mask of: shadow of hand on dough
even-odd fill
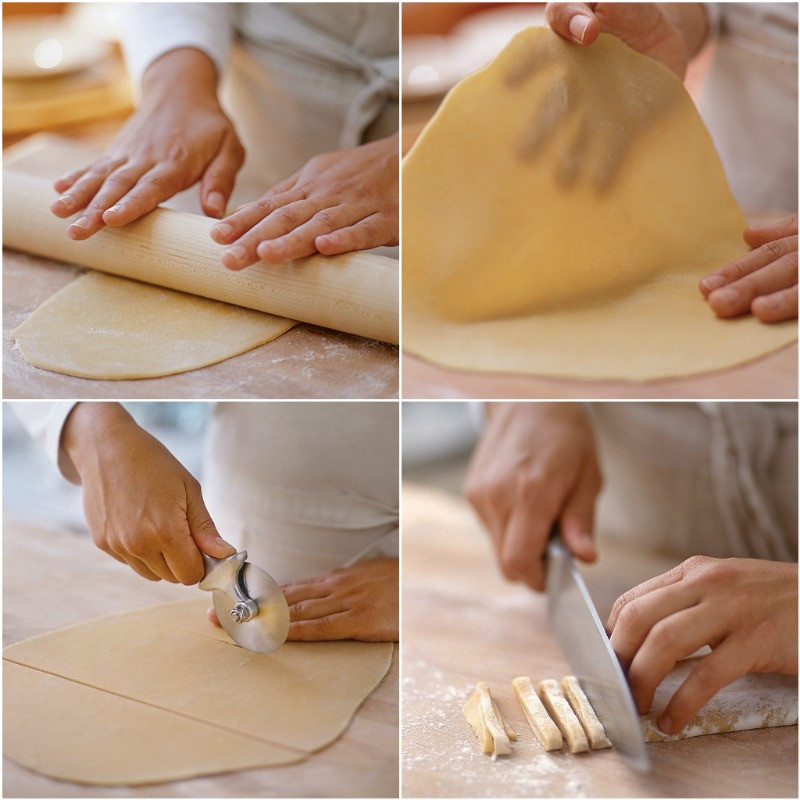
[[[657,87],[626,72],[627,59],[603,59],[599,45],[581,46],[569,43],[555,36],[539,40],[541,46],[524,51],[506,75],[506,85],[513,90],[520,90],[536,81],[547,81],[539,108],[534,109],[518,140],[518,154],[525,160],[541,158],[549,146],[548,158],[553,158],[556,182],[564,188],[571,188],[585,175],[598,193],[605,193],[612,187],[628,155],[638,139],[667,111],[670,103],[666,98],[675,95],[656,91]],[[557,137],[565,137],[559,148],[552,147]]]

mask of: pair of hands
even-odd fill
[[[702,659],[673,697],[658,722],[664,733],[676,734],[717,691],[740,676],[753,672],[797,673],[797,565],[747,559],[718,559],[694,557],[667,573],[631,589],[616,601],[607,624],[613,647],[627,673],[639,712],[644,714],[651,706],[655,689],[679,659],[685,658],[704,645],[712,646],[712,653]],[[592,538],[594,508],[602,483],[591,425],[580,405],[561,403],[508,403],[487,405],[487,428],[473,456],[464,491],[490,534],[503,575],[524,582],[537,591],[544,588],[543,557],[553,524],[558,523],[564,543],[576,557],[589,562],[597,558]]]
[[[122,407],[114,403],[79,403],[69,416],[63,430],[61,444],[73,477],[81,480],[85,516],[95,545],[145,578],[192,585],[200,582],[204,573],[201,551],[221,559],[237,551],[221,538],[203,502],[200,484],[159,441],[138,426]],[[315,580],[297,582],[283,586],[290,608],[290,640],[357,639],[367,641],[395,641],[398,636],[399,571],[397,559],[381,558],[366,561]]]
[[[119,227],[141,217],[169,198],[200,181],[200,203],[205,214],[222,219],[245,153],[233,126],[219,104],[216,94],[216,71],[210,59],[197,49],[183,48],[165,54],[149,67],[142,82],[143,100],[106,153],[92,164],[58,179],[53,186],[61,195],[51,206],[52,213],[64,218],[82,212],[66,231],[75,240],[85,240],[106,226]],[[318,253],[330,255],[398,243],[398,137],[392,136],[365,146],[319,155],[253,203],[246,204],[211,229],[212,240],[227,247],[222,256],[223,265],[235,271],[259,261],[277,263]]]
[[[663,63],[682,79],[689,61],[701,48],[708,33],[708,23],[701,3],[549,3],[546,10],[547,20],[553,30],[565,39],[584,46],[594,43],[601,32],[616,35],[632,48]],[[798,229],[797,216],[773,224],[745,229],[743,238],[754,251],[702,278],[699,288],[714,313],[722,319],[751,313],[764,323],[771,323],[798,318]]]

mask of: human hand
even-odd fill
[[[601,32],[615,35],[633,49],[664,64],[682,79],[690,58],[697,52],[707,36],[708,24],[705,13],[699,3],[683,4],[683,9],[673,4],[651,3],[547,3],[546,18],[553,31],[569,41],[588,46],[596,41]]]
[[[632,589],[616,601],[606,627],[611,633],[611,643],[627,673],[639,714],[650,708],[657,687],[679,659],[685,658],[704,645],[712,647],[712,653],[702,658],[670,700],[657,723],[666,734],[677,734],[710,698],[729,683],[746,674],[766,672],[797,673],[798,587],[797,565],[753,559],[718,559],[694,556],[672,570]]]
[[[315,641],[349,639],[364,641],[399,641],[399,563],[397,558],[374,558],[333,572],[317,579],[298,581],[282,586],[290,611],[289,641]],[[207,614],[213,623],[220,625],[213,608]]]
[[[122,407],[114,403],[79,403],[70,414],[62,432],[62,447],[75,469],[83,487],[84,512],[95,545],[149,580],[163,579],[173,583],[197,584],[205,574],[200,550],[218,559],[233,554],[236,550],[220,537],[204,505],[199,484],[159,441],[138,426]]]
[[[724,318],[751,313],[764,323],[776,322],[798,317],[798,217],[793,216],[779,222],[763,226],[745,228],[744,239],[754,249],[749,253],[706,276],[700,282],[700,290],[717,316]]]
[[[217,218],[223,216],[238,171],[244,161],[244,152],[233,126],[217,102],[215,67],[206,54],[191,48],[183,48],[166,53],[150,66],[144,76],[142,102],[105,153],[93,163],[59,178],[53,186],[62,195],[51,204],[51,212],[65,219],[83,210],[82,215],[68,226],[67,233],[73,239],[84,240],[106,226],[122,226],[144,215],[169,198],[200,180],[200,204],[206,214]]]
[[[228,269],[239,270],[259,260],[273,264],[314,254],[333,255],[385,245],[393,245],[398,243],[398,136],[392,136],[351,149],[322,154],[310,159],[298,172],[274,186],[257,201],[245,205],[211,229],[212,239],[219,244],[230,246],[222,254],[222,262]]]
[[[465,493],[491,535],[502,573],[510,580],[521,580],[540,592],[544,587],[543,559],[553,525],[558,522],[564,544],[579,559],[590,562],[596,559],[593,537],[594,504],[602,484],[590,423],[580,405],[563,403],[515,403],[487,404],[487,427],[473,455],[465,485]]]

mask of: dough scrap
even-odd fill
[[[589,47],[575,46],[543,27],[522,30],[492,64],[462,81],[452,90],[403,162],[403,343],[407,351],[452,368],[590,379],[646,380],[713,371],[757,358],[796,339],[795,321],[766,326],[750,315],[728,320],[717,319],[698,290],[699,278],[748,251],[741,237],[746,222],[731,195],[714,146],[681,82],[666,67],[632,50],[614,36],[603,34]]]
[[[550,717],[534,689],[528,676],[522,676],[512,679],[512,686],[519,700],[528,721],[544,750],[548,751],[560,749],[563,744],[563,738],[560,729]]]
[[[798,690],[796,677],[774,673],[747,675],[729,684],[713,696],[681,732],[672,736],[665,734],[658,728],[657,721],[672,696],[698,662],[699,658],[691,658],[682,661],[669,673],[656,690],[651,710],[641,718],[645,739],[649,742],[672,741],[702,735],[798,724]]]
[[[537,691],[539,697],[552,718],[561,730],[567,741],[571,753],[584,752],[589,750],[588,740],[579,721],[563,694],[557,681],[549,678],[540,682]]]
[[[583,728],[592,749],[599,749],[611,747],[611,743],[606,735],[604,727],[596,715],[589,701],[575,676],[564,676],[561,681],[561,690],[575,713]]]
[[[134,612],[102,618],[29,639],[4,649],[3,751],[22,765],[55,778],[89,784],[140,785],[242,769],[293,763],[332,743],[345,730],[358,706],[387,673],[394,645],[352,642],[288,643],[269,655],[243,650],[205,620],[208,598],[204,598],[154,606]]]
[[[158,377],[196,369],[235,356],[278,337],[296,325],[295,321],[118,277],[91,272],[67,285],[43,303],[11,334],[23,358],[33,366],[77,377],[99,379],[134,379]]]
[[[487,683],[482,681],[477,684],[476,689],[463,708],[464,715],[474,730],[484,753],[492,753],[493,758],[499,755],[509,755],[512,751],[511,741],[516,741],[518,737],[508,724],[499,710],[492,697]]]

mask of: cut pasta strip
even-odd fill
[[[575,715],[560,688],[558,682],[552,679],[546,679],[539,684],[537,692],[539,697],[553,719],[561,730],[568,744],[571,753],[583,752],[589,750],[589,743],[578,719]]]
[[[537,695],[528,676],[522,676],[512,679],[512,685],[530,725],[543,748],[547,751],[560,749],[563,744],[563,737],[558,727],[548,714],[546,709]]]
[[[573,710],[584,730],[589,743],[592,749],[599,749],[611,747],[611,743],[606,735],[604,727],[596,715],[589,701],[575,676],[564,676],[561,681],[561,688],[563,693]]]
[[[487,682],[480,681],[476,686],[476,690],[464,706],[463,713],[467,720],[475,731],[480,743],[482,752],[491,753],[493,758],[499,755],[509,755],[512,750],[511,740],[515,741],[518,737],[506,722],[491,696]]]

